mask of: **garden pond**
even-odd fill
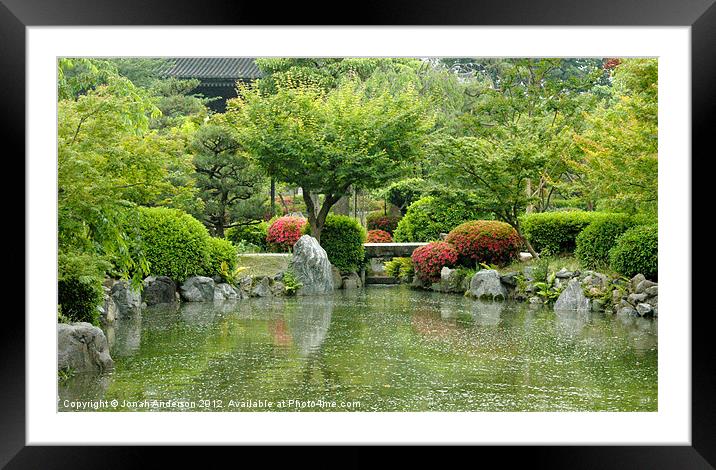
[[[330,296],[254,298],[232,302],[168,304],[147,308],[104,329],[115,364],[114,370],[101,376],[79,374],[59,381],[58,410],[76,410],[76,402],[102,400],[116,405],[96,408],[102,411],[610,411],[657,411],[657,320],[597,313],[555,312],[550,308],[522,303],[481,302],[457,295],[413,290],[403,285],[338,291]]]

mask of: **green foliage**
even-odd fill
[[[76,91],[68,92],[58,103],[58,241],[60,253],[85,253],[111,262],[111,276],[141,279],[147,274],[146,262],[136,242],[137,235],[134,209],[136,205],[162,205],[190,199],[194,188],[185,182],[192,163],[184,151],[184,141],[175,135],[160,133],[149,129],[150,120],[161,115],[149,94],[122,77],[107,76],[95,82],[82,80],[82,84],[63,83],[61,76],[59,87],[66,86]],[[77,66],[89,70],[96,63],[80,61]]]
[[[635,224],[627,214],[610,214],[607,218],[590,223],[576,238],[576,244],[575,255],[582,265],[586,268],[595,269],[608,266],[609,262],[609,251],[614,245],[617,238]]]
[[[447,128],[451,132],[440,132],[430,142],[431,167],[438,181],[447,186],[460,188],[473,194],[482,209],[490,212],[498,219],[508,223],[520,232],[519,217],[530,205],[540,212],[549,206],[550,199],[567,170],[562,158],[576,151],[572,137],[575,128],[581,126],[581,114],[593,105],[594,95],[584,92],[594,86],[601,73],[594,62],[584,61],[576,65],[565,59],[484,59],[475,62],[463,79],[464,101],[461,110]]]
[[[199,195],[204,203],[201,218],[216,236],[223,237],[225,229],[232,225],[261,220],[266,210],[267,197],[261,190],[266,181],[264,176],[243,151],[236,132],[219,117],[197,129],[192,138],[191,149],[194,155],[194,164],[196,172],[196,184],[199,190]]]
[[[88,322],[99,327],[99,322],[100,314],[97,307],[102,304],[104,294],[101,281],[98,278],[82,276],[76,277],[68,275],[58,280],[58,302],[61,307],[63,318],[67,319],[71,322]]]
[[[139,222],[141,233],[143,249],[149,264],[151,274],[168,276],[180,283],[194,275],[203,275],[210,264],[209,251],[210,236],[203,224],[191,216],[179,210],[159,207],[153,208],[142,207],[139,211]]]
[[[420,198],[425,192],[426,181],[421,178],[408,178],[396,182],[389,185],[385,190],[385,196],[388,202],[394,205],[405,215],[407,209],[412,203]]]
[[[343,273],[357,272],[364,264],[365,253],[364,244],[367,236],[365,230],[356,219],[348,216],[336,215],[329,215],[326,219],[322,233],[320,243],[327,253],[330,262],[335,266]],[[308,224],[303,228],[304,233],[309,233],[310,229]]]
[[[403,283],[407,283],[411,282],[414,275],[414,267],[411,258],[407,257],[396,257],[385,263],[385,273],[389,276],[399,279]]]
[[[64,383],[76,375],[76,371],[71,368],[68,366],[58,369],[58,382],[62,384],[63,383]]]
[[[256,224],[241,225],[229,228],[225,234],[226,238],[230,240],[237,246],[242,241],[258,247],[263,251],[266,251],[268,247],[266,239],[269,225],[267,221],[262,221]]]
[[[98,325],[100,316],[97,307],[102,305],[104,292],[102,288],[102,282],[104,274],[111,267],[109,262],[95,254],[71,252],[61,252],[58,256],[58,320],[64,322],[76,322],[83,321]]]
[[[221,275],[226,280],[231,280],[233,276],[226,277],[226,274],[232,274],[237,266],[237,250],[230,240],[214,237],[210,237],[207,241],[207,245],[208,263],[204,274],[208,276]]]
[[[596,200],[600,208],[630,212],[656,212],[658,196],[658,59],[623,59],[614,72],[613,98],[585,116],[586,128],[573,138],[580,150],[568,159],[570,171],[580,175],[575,184],[580,191],[592,200]]]
[[[550,304],[558,299],[564,286],[558,287],[555,286],[555,281],[556,277],[555,273],[550,273],[544,281],[533,282],[533,286],[535,289],[535,294],[543,299],[543,303]]]
[[[576,237],[591,223],[598,220],[603,220],[614,216],[610,213],[578,211],[561,211],[527,214],[521,218],[521,225],[523,234],[530,242],[536,251],[546,254],[554,255],[573,252],[576,247]]]
[[[532,276],[533,280],[539,282],[547,282],[549,274],[549,260],[546,258],[542,258],[533,263]]]
[[[284,271],[282,282],[284,283],[286,295],[290,296],[295,294],[302,285],[296,276],[291,270]]]
[[[609,251],[610,266],[613,270],[623,275],[630,277],[640,273],[649,279],[656,280],[658,275],[658,225],[644,225],[631,228],[622,234],[616,241],[615,246]]]
[[[352,188],[377,187],[400,176],[404,169],[404,164],[415,160],[422,150],[423,141],[432,121],[426,114],[426,108],[414,87],[407,87],[394,93],[387,90],[377,93],[370,92],[358,80],[347,80],[328,92],[314,87],[281,88],[271,95],[263,95],[256,89],[241,88],[240,97],[229,102],[227,114],[239,133],[239,141],[267,172],[278,180],[302,188],[313,236],[320,240],[324,221],[331,207]]]
[[[436,196],[425,196],[410,205],[405,215],[400,221],[394,233],[394,241],[399,242],[422,242],[438,240],[441,233],[447,233],[460,224],[472,220],[481,218],[483,214],[478,208],[464,201],[449,199]]]

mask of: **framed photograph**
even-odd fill
[[[509,445],[563,468],[713,468],[716,461],[709,315],[692,315],[692,223],[692,149],[705,148],[716,101],[716,8],[711,0],[689,2],[535,2],[423,4],[397,10],[383,3],[360,8],[348,19],[320,22],[293,7],[277,12],[255,4],[64,2],[1,0],[5,126],[25,157],[25,317],[6,315],[1,462],[9,468],[90,468],[101,458],[110,468],[140,465],[144,452],[189,445],[478,445],[497,457]]]

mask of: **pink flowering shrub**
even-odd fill
[[[385,215],[379,212],[373,212],[368,214],[366,222],[369,230],[382,230],[392,234],[396,228],[401,217],[393,215]]]
[[[454,228],[446,237],[445,241],[452,244],[458,252],[461,264],[471,267],[480,262],[490,264],[504,265],[518,256],[521,240],[515,229],[506,223],[493,220],[477,220],[464,223]]]
[[[307,219],[299,217],[285,216],[277,219],[270,225],[267,231],[267,235],[266,240],[272,249],[272,251],[289,251],[302,235],[302,230],[307,223]]]
[[[393,240],[391,235],[386,231],[377,229],[375,230],[369,230],[367,233],[367,243],[392,243]]]
[[[437,282],[440,278],[440,272],[444,266],[450,267],[455,265],[458,259],[458,253],[454,246],[445,242],[432,242],[413,251],[411,258],[416,275],[423,281]]]

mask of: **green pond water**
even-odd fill
[[[186,304],[148,308],[106,330],[116,369],[100,377],[77,375],[59,383],[58,410],[73,411],[84,405],[83,411],[608,411],[657,411],[657,321],[601,314],[555,313],[551,309],[519,303],[493,303],[476,301],[457,295],[415,291],[401,285],[339,292],[331,296],[319,297],[252,299],[234,302]]]

